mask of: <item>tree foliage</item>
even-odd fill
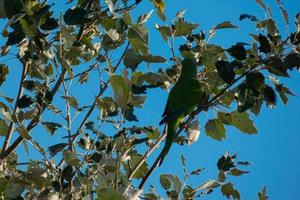
[[[168,44],[171,58],[149,52],[150,40],[148,20],[154,14],[150,12],[137,17],[131,13],[145,2],[138,0],[114,0],[98,1],[88,0],[68,1],[60,16],[53,15],[52,4],[36,0],[11,1],[3,0],[8,24],[2,31],[3,40],[6,41],[1,50],[1,56],[5,58],[12,54],[16,55],[16,63],[22,67],[21,75],[16,80],[17,95],[13,97],[7,96],[5,92],[0,96],[0,132],[3,142],[1,149],[0,194],[2,199],[133,199],[140,197],[147,199],[159,199],[160,195],[151,186],[149,192],[142,188],[155,168],[147,159],[162,141],[166,134],[156,126],[147,125],[136,113],[137,109],[141,109],[153,89],[166,90],[176,82],[180,72],[180,61],[186,57],[194,57],[198,60],[199,79],[208,89],[210,96],[205,106],[198,107],[182,124],[187,126],[188,136],[178,135],[176,142],[184,144],[195,142],[199,129],[197,118],[200,112],[209,112],[211,117],[205,123],[205,134],[215,140],[226,140],[226,128],[231,125],[246,134],[256,134],[257,130],[250,116],[259,114],[262,106],[275,107],[278,98],[287,105],[289,96],[294,93],[278,79],[290,77],[290,72],[300,68],[300,17],[296,15],[296,31],[286,36],[280,32],[268,6],[262,0],[256,0],[266,13],[267,19],[260,19],[256,16],[241,13],[240,19],[254,23],[259,31],[251,34],[252,43],[239,42],[228,48],[209,42],[222,29],[234,29],[238,27],[227,20],[218,24],[209,30],[199,30],[197,23],[187,21],[184,16],[185,11],[178,12],[174,19],[168,20],[164,14],[167,9],[163,0],[151,0],[157,16],[164,21],[163,25],[155,24],[155,28],[160,34],[162,40]],[[227,198],[240,199],[241,194],[228,177],[240,176],[250,172],[242,168],[248,165],[249,161],[237,161],[237,154],[232,155],[227,152],[217,161],[218,173],[215,178],[195,186],[187,184],[190,176],[200,176],[203,169],[188,171],[185,158],[181,158],[184,171],[183,181],[175,174],[160,174],[161,189],[172,199],[191,199],[208,195],[215,190],[219,191]],[[29,158],[24,162],[20,162],[20,155],[14,151],[22,144],[30,157],[30,145],[41,155],[39,160]],[[4,85],[7,79],[15,73],[13,67],[3,62],[0,66],[0,86]],[[60,141],[50,145],[36,139],[35,134],[46,134]],[[93,86],[98,90],[97,94],[86,96],[85,91],[76,92],[70,88],[72,84],[79,88],[89,88]],[[288,13],[282,5],[281,0],[277,1],[288,27]],[[265,186],[258,194],[258,199],[267,199]],[[215,113],[211,110],[218,107],[226,108]],[[87,99],[89,103],[82,103],[82,96]],[[178,131],[179,135],[185,129],[183,125]],[[174,46],[175,39],[181,46]],[[161,67],[152,69],[152,65]]]

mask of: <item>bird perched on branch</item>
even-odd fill
[[[185,58],[181,63],[182,67],[180,77],[176,83],[170,91],[167,101],[165,109],[162,115],[162,119],[159,125],[166,124],[166,129],[167,133],[166,140],[165,144],[159,156],[160,157],[160,161],[159,165],[161,165],[165,157],[168,153],[170,149],[173,142],[177,135],[176,134],[177,129],[180,125],[183,119],[192,112],[198,106],[202,104],[207,101],[208,97],[205,89],[201,83],[198,79],[197,72],[197,64],[195,58]]]

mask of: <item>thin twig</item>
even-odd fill
[[[100,88],[99,94],[96,97],[93,103],[90,107],[90,108],[82,121],[76,132],[76,133],[71,136],[72,138],[72,144],[80,134],[82,129],[86,123],[88,119],[93,111],[97,104],[97,99],[102,96],[108,87],[109,85],[109,80],[107,80]],[[130,44],[131,43],[128,43],[125,48],[119,60],[114,68],[114,72],[118,68],[125,55],[125,54],[129,48]],[[59,168],[63,163],[63,159],[61,159],[61,160],[57,166]]]
[[[21,78],[19,86],[18,93],[16,99],[15,105],[14,107],[13,114],[17,115],[18,109],[17,103],[18,101],[21,97],[23,93],[23,83],[25,79],[29,66],[29,62],[27,61],[26,60],[24,64],[23,62],[23,69]],[[10,143],[11,138],[14,128],[14,123],[15,122],[11,121],[8,129],[7,132],[2,149],[1,154],[3,154],[7,149]]]
[[[24,139],[22,136],[19,136],[2,154],[1,152],[0,159],[1,160],[2,160],[8,157],[21,143]],[[43,107],[41,107],[39,112],[35,118],[31,120],[31,121],[26,128],[27,132],[31,131],[39,122],[40,121],[40,117],[44,111],[46,107],[46,105],[43,105]],[[66,71],[63,67],[63,70],[59,78],[53,88],[49,94],[53,96],[52,97],[55,95],[63,81],[63,79],[66,73]]]

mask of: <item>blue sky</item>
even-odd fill
[[[298,72],[293,72],[290,79],[281,79],[297,96],[291,97],[287,107],[278,99],[277,109],[268,109],[264,106],[260,116],[252,116],[259,133],[251,136],[242,134],[236,129],[227,129],[227,137],[225,141],[219,142],[207,137],[204,132],[204,123],[211,117],[203,113],[200,117],[201,129],[202,133],[198,142],[190,146],[182,146],[174,145],[162,167],[154,172],[145,189],[152,183],[157,190],[159,186],[159,174],[168,173],[183,175],[180,163],[180,155],[185,154],[189,171],[200,167],[206,169],[201,175],[191,178],[190,183],[195,186],[200,184],[210,178],[216,178],[217,174],[216,160],[227,151],[238,154],[238,160],[247,160],[253,164],[247,168],[251,173],[232,179],[235,186],[241,193],[242,199],[255,199],[259,190],[266,184],[270,199],[294,199],[300,196],[300,157],[298,153],[300,149],[300,135],[298,131],[300,124],[300,105],[299,101],[300,89],[298,85],[300,77]],[[238,20],[240,14],[246,13],[254,15],[263,20],[264,12],[254,1],[226,0],[176,0],[170,1],[166,0],[166,8],[167,24],[179,10],[187,9],[185,16],[187,21],[198,23],[201,30],[207,31],[217,24],[228,20],[241,28],[234,30],[220,30],[211,42],[227,47],[239,41],[246,42],[252,42],[248,32],[255,32],[255,25],[246,20],[242,22]],[[140,117],[140,125],[157,125],[164,107],[167,95],[166,91],[153,90],[149,92],[145,107],[136,112]],[[159,33],[154,28],[155,23],[162,25],[166,22],[161,21],[153,14],[147,24],[150,29],[150,50],[152,54],[165,56],[166,58],[171,57],[166,44],[161,41]],[[16,94],[15,88],[21,68],[13,59],[5,62],[10,64],[10,74],[7,82],[0,90],[13,98]],[[291,30],[294,30],[294,17],[300,7],[300,1],[294,0],[285,0],[285,7],[290,15]],[[264,1],[273,8],[273,15],[278,22],[279,27],[283,34],[285,26],[279,10],[274,0]],[[87,91],[94,96],[97,92],[96,85],[81,86],[77,88],[75,83],[71,90],[75,96]],[[35,129],[36,139],[47,146],[59,140],[50,139],[43,129]],[[134,16],[148,12],[153,8],[149,1],[144,1],[139,8],[135,11]],[[82,105],[91,103],[93,98],[83,98],[87,95],[81,95],[78,100]],[[60,8],[65,8],[61,2],[54,6],[55,13],[59,14]],[[219,191],[209,195],[209,199],[220,199]],[[32,158],[39,158],[38,154],[33,151]],[[4,39],[0,37],[0,44],[6,43]],[[20,147],[18,151],[22,152],[24,148]],[[155,153],[150,160],[155,158]],[[0,58],[1,63],[4,58]],[[26,156],[23,152],[21,155]]]

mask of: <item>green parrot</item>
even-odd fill
[[[198,79],[197,74],[197,64],[195,59],[190,58],[186,58],[181,62],[182,68],[181,73],[179,79],[170,91],[167,101],[165,109],[162,115],[162,119],[159,124],[161,125],[166,123],[166,129],[167,133],[166,140],[165,144],[159,156],[160,157],[160,161],[159,165],[161,165],[165,157],[169,151],[173,142],[176,137],[176,133],[177,129],[184,118],[186,116],[192,112],[197,106],[206,101],[207,97],[205,90],[202,85]]]

